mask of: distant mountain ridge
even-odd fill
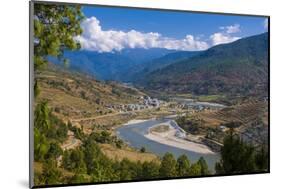
[[[96,78],[102,80],[120,80],[119,76],[122,72],[127,70],[127,68],[136,64],[134,61],[127,57],[123,56],[119,54],[111,53],[101,53],[90,51],[81,50],[79,51],[68,51],[64,52],[64,56],[69,62],[69,69],[92,75]],[[51,59],[51,62],[58,63],[58,59]]]
[[[142,48],[136,48],[130,49],[126,48],[118,52],[114,52],[116,53],[129,58],[138,64],[147,62],[164,56],[168,54],[178,52],[177,50],[172,50],[161,48],[152,48],[148,49]]]
[[[201,94],[233,93],[240,94],[254,94],[264,92],[267,94],[268,84],[268,33],[264,33],[259,35],[249,37],[238,40],[232,43],[215,46],[191,58],[174,63],[161,69],[156,70],[150,73],[137,82],[144,86],[149,89],[171,92],[179,92]]]
[[[64,52],[64,56],[69,62],[69,68],[76,71],[89,74],[94,76],[98,79],[103,80],[132,81],[137,77],[136,74],[140,72],[144,69],[151,70],[167,65],[171,62],[178,60],[184,57],[186,58],[190,56],[189,52],[172,50],[158,48],[146,49],[134,48],[136,49],[124,49],[119,52],[106,53],[102,53],[91,51],[82,50],[78,51],[68,51]],[[50,57],[48,61],[58,64],[61,62],[58,59]],[[192,51],[191,54],[195,54]],[[138,74],[142,76],[142,73]]]
[[[131,76],[130,77],[130,81],[134,82],[146,77],[148,74],[158,69],[160,69],[172,64],[181,60],[186,60],[190,58],[203,52],[204,51],[178,51],[176,52],[170,53],[163,56],[162,57],[151,60],[139,65],[137,65],[137,69],[132,69],[131,73],[130,71]]]

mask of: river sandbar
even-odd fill
[[[198,153],[205,154],[215,154],[209,147],[203,144],[198,143],[189,141],[186,140],[178,137],[176,135],[177,130],[175,128],[171,127],[170,128],[168,131],[164,132],[154,132],[150,130],[149,130],[147,134],[143,135],[147,138],[153,141],[170,146],[186,150],[191,151]]]

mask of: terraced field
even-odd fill
[[[144,95],[140,91],[132,89],[114,82],[101,82],[93,78],[64,71],[56,70],[50,68],[44,72],[36,75],[40,89],[40,94],[38,97],[38,102],[42,99],[48,100],[48,102],[51,107],[57,115],[59,117],[64,120],[69,119],[77,119],[90,117],[97,116],[101,116],[115,112],[105,107],[109,104],[124,103],[122,104],[132,103],[136,102],[139,96]]]
[[[238,122],[242,125],[235,129],[235,132],[239,134],[244,140],[255,145],[266,144],[268,141],[268,103],[265,101],[256,101],[252,100],[241,104],[225,108],[221,110],[213,112],[205,112],[199,113],[198,117],[203,120],[205,127],[209,127],[214,129],[221,125],[232,122]],[[220,131],[216,135],[214,139],[218,141],[222,141],[225,133]]]
[[[229,107],[223,109],[218,111],[212,112],[206,112],[200,113],[200,117],[210,123],[210,126],[217,126],[217,124],[222,124],[228,122],[234,121],[235,122],[241,122],[243,126],[259,120],[262,118],[266,125],[268,124],[267,121],[267,109],[268,105],[267,102],[255,101],[249,101],[249,102]]]

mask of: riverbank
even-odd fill
[[[156,132],[151,129],[148,130],[147,134],[143,135],[150,140],[163,144],[174,147],[190,151],[197,153],[204,154],[215,154],[209,147],[203,144],[198,143],[190,141],[185,140],[184,138],[180,137],[177,136],[177,132],[179,132],[175,127],[169,126],[169,130],[168,130],[164,132]],[[169,124],[169,122],[165,123],[168,124]]]
[[[124,141],[129,146],[135,149],[139,150],[144,147],[147,152],[155,154],[160,158],[164,156],[168,152],[173,154],[176,159],[183,154],[187,156],[191,163],[196,163],[200,157],[203,157],[206,161],[210,170],[213,171],[216,163],[220,158],[220,154],[212,152],[213,151],[204,144],[192,141],[188,141],[186,138],[185,132],[178,128],[172,119],[163,118],[161,119],[149,119],[145,121],[133,121],[132,124],[127,124],[120,127],[116,129],[116,133],[117,137]],[[175,128],[178,132],[176,136],[182,139],[172,137],[172,139],[169,138],[164,140],[162,136],[157,136],[152,133],[149,133],[150,128],[161,125],[167,125],[167,124]],[[176,133],[172,133],[173,136]]]

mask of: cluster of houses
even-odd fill
[[[148,106],[159,107],[160,105],[160,101],[156,98],[152,98],[148,96],[144,96],[146,97],[140,97],[141,100],[143,100],[143,104],[146,106]]]
[[[121,112],[136,111],[145,109],[154,108],[160,107],[160,101],[156,98],[152,98],[148,96],[141,96],[139,99],[139,103],[133,104],[111,104],[106,106],[108,109],[117,111]]]

